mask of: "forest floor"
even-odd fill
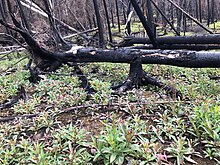
[[[177,99],[167,96],[164,90],[151,86],[146,86],[128,91],[120,95],[114,94],[109,86],[119,84],[126,79],[129,69],[129,64],[96,63],[79,65],[96,92],[90,95],[79,85],[81,84],[73,68],[64,65],[54,73],[41,75],[42,79],[38,84],[29,83],[29,72],[23,68],[27,60],[14,64],[19,59],[12,57],[1,62],[0,71],[0,109],[0,164],[104,164],[187,164],[214,165],[220,163],[220,81],[220,69],[195,69],[158,65],[143,65],[145,71],[154,77],[179,90],[183,96],[182,100]],[[20,89],[24,89],[21,98],[11,107],[2,107],[11,99],[18,94]]]

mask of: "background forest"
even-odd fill
[[[125,88],[131,77],[139,77],[132,72],[133,64],[127,62],[105,62],[97,60],[89,61],[62,61],[57,56],[63,56],[72,50],[70,46],[80,53],[81,47],[84,57],[88,48],[90,57],[98,50],[102,53],[110,50],[116,54],[121,52],[122,57],[126,57],[126,52],[139,50],[144,52],[151,51],[162,56],[168,56],[173,54],[203,51],[210,53],[218,53],[220,46],[220,1],[215,0],[63,0],[0,0],[0,164],[128,164],[132,165],[139,164],[177,165],[188,164],[210,165],[220,164],[220,86],[220,72],[218,68],[182,67],[154,64],[141,64],[137,70],[143,69],[148,83],[139,84],[139,81]],[[134,5],[136,2],[139,6],[149,28],[146,29]],[[43,56],[48,54],[54,55],[56,59]],[[158,41],[159,45],[154,46],[154,40]],[[214,67],[218,63],[213,61]]]

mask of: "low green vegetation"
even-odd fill
[[[26,90],[27,100],[21,99],[11,107],[2,109],[0,115],[0,164],[122,164],[193,164],[206,162],[210,164],[220,164],[220,95],[219,79],[211,80],[209,76],[219,76],[220,69],[194,69],[157,65],[144,65],[144,69],[152,76],[180,90],[183,95],[183,100],[176,100],[171,98],[161,89],[151,86],[147,86],[132,90],[122,95],[115,95],[110,88],[111,85],[116,85],[125,80],[129,70],[129,65],[125,64],[97,63],[80,66],[91,85],[97,92],[89,95],[80,85],[80,81],[73,69],[65,65],[56,72],[51,74],[41,75],[42,79],[37,85],[29,82],[29,72],[23,68],[27,60],[22,61],[17,65],[6,71],[9,61],[5,60],[1,65],[0,88],[0,103],[2,104],[15,95],[21,85]]]
[[[220,21],[218,21],[214,23],[209,25],[209,26],[211,29],[215,29],[217,33],[218,31],[219,33],[220,25]]]

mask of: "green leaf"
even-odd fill
[[[101,152],[106,153],[107,153],[111,154],[112,150],[109,148],[106,147],[102,149]]]
[[[136,144],[131,144],[130,147],[133,151],[143,152],[142,151],[140,147],[140,145]]]
[[[117,156],[117,153],[113,153],[110,157],[110,163],[113,163],[115,160]]]
[[[120,156],[115,160],[115,164],[122,165],[124,161],[124,156]]]
[[[101,153],[99,152],[94,156],[93,161],[96,161],[101,155]]]

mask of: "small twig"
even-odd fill
[[[48,74],[60,76],[72,76],[85,77],[85,75],[75,74],[71,73],[69,74],[59,73],[49,72],[45,72],[41,71],[40,73],[39,71],[39,74],[43,74],[44,75]]]
[[[209,76],[210,80],[220,80],[220,76]]]
[[[69,113],[75,110],[77,110],[80,112],[79,110],[81,109],[94,108],[102,108],[101,112],[100,110],[96,111],[92,111],[92,112],[103,113],[108,112],[121,111],[129,115],[131,115],[130,113],[120,108],[124,108],[128,106],[128,104],[127,103],[121,104],[115,103],[113,104],[97,104],[85,105],[70,107],[63,110],[55,114],[54,116],[58,116],[64,113]],[[27,114],[23,115],[11,116],[0,118],[0,122],[7,122],[13,120],[17,118],[32,118],[38,116],[39,116],[43,113],[36,113],[34,114]],[[142,105],[157,104],[164,104],[181,103],[187,104],[192,103],[189,101],[161,101],[157,102],[145,103],[141,104]],[[89,115],[89,114],[87,115],[81,115],[76,118],[82,117],[85,117]],[[138,103],[132,103],[130,104],[140,106]],[[146,116],[153,117],[150,114]],[[117,110],[116,108],[117,106]]]
[[[111,109],[116,107],[123,108],[128,106],[128,104],[126,103],[116,103],[112,104],[98,104],[84,105],[78,106],[67,108],[63,110],[60,112],[58,113],[60,114],[64,113],[68,113],[74,110],[78,109],[93,108],[104,107],[106,109]],[[141,103],[130,103],[130,104],[138,106],[142,105],[159,104],[167,104],[180,103],[189,104],[192,102],[188,101],[160,101],[156,102],[150,102],[139,104]],[[99,110],[98,112],[104,112]]]
[[[17,118],[32,118],[37,116],[41,113],[37,113],[35,114],[28,114],[22,115],[10,116],[8,117],[0,118],[0,122],[7,122],[13,120]]]
[[[24,48],[27,49],[27,46],[24,45],[11,35],[4,33],[0,33],[1,34],[11,38],[12,39],[19,45]]]

